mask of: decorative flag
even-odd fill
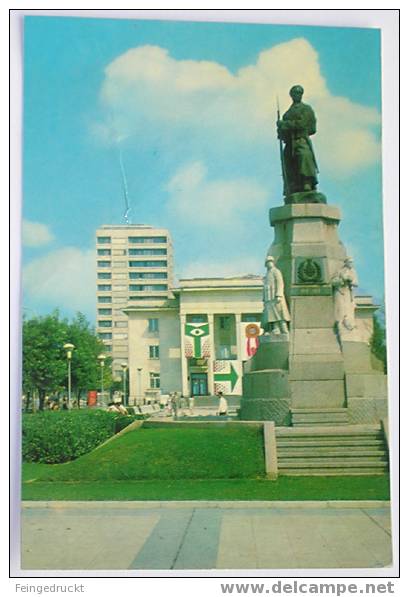
[[[210,346],[209,327],[209,323],[185,323],[185,356],[189,358],[210,358]]]
[[[256,354],[260,342],[259,339],[260,335],[262,335],[263,331],[260,325],[260,322],[241,322],[241,340],[242,352],[243,360],[247,360]]]
[[[242,366],[240,361],[234,360],[216,360],[213,365],[214,375],[214,393],[221,391],[225,394],[230,395],[240,395],[242,391],[241,377],[242,375]]]

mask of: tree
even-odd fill
[[[374,315],[373,322],[373,333],[370,342],[372,352],[378,360],[379,359],[383,364],[385,374],[387,371],[387,361],[386,338],[386,331],[385,326],[383,322],[380,317]]]
[[[82,313],[78,313],[69,326],[69,331],[70,341],[75,347],[72,357],[72,385],[77,398],[77,403],[79,406],[79,399],[82,393],[88,390],[100,387],[100,367],[98,361],[98,355],[104,352],[105,348],[103,343],[96,335],[93,328]],[[111,359],[107,357],[104,370],[104,386],[108,388],[112,382],[111,367],[110,369]]]
[[[75,347],[72,353],[71,372],[72,387],[78,401],[82,393],[87,390],[98,388],[100,384],[100,368],[97,357],[104,351],[104,346],[83,314],[78,313],[70,324],[67,319],[60,319],[59,311],[54,311],[52,314],[23,321],[23,390],[28,397],[35,389],[39,393],[39,408],[43,411],[45,395],[67,388],[67,356],[64,347],[64,343],[72,343]],[[109,389],[112,379],[110,364],[111,359],[107,358],[104,370],[104,386]]]
[[[45,395],[60,390],[63,385],[66,374],[66,359],[63,344],[68,341],[68,325],[66,320],[61,320],[58,311],[54,311],[52,314],[23,321],[23,391],[29,395],[36,389],[39,393],[39,408],[43,411]]]

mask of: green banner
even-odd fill
[[[185,335],[189,340],[193,341],[193,353],[191,356],[198,358],[202,357],[202,341],[205,337],[209,336],[209,323],[185,323]]]

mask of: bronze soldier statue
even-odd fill
[[[293,103],[282,118],[277,120],[277,132],[280,142],[284,142],[285,146],[282,156],[283,165],[284,193],[287,197],[292,194],[315,191],[318,183],[318,169],[311,141],[309,136],[316,133],[316,119],[313,109],[301,101],[304,91],[301,85],[296,85],[291,88],[289,93],[292,99]]]

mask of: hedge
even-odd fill
[[[22,456],[24,462],[35,462],[51,464],[62,463],[73,460],[91,451],[100,444],[135,420],[136,416],[125,416],[101,410],[86,410],[56,411],[46,411],[23,415],[22,428]]]

